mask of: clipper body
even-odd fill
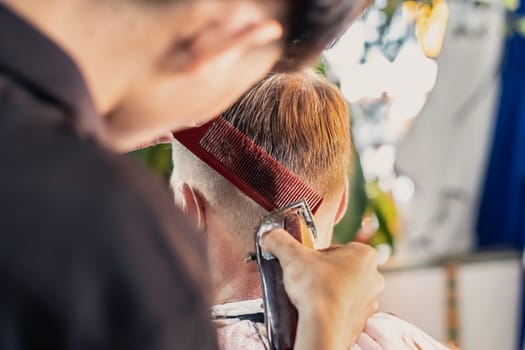
[[[256,233],[256,250],[259,274],[263,291],[263,297],[265,313],[265,320],[271,350],[284,350],[293,349],[297,327],[298,315],[297,311],[287,296],[283,282],[283,271],[277,259],[260,247],[259,241],[263,234],[275,228],[282,228],[289,232],[292,236],[304,245],[313,248],[313,242],[317,235],[312,215],[305,201],[301,201],[273,212],[263,219]]]

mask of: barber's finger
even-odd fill
[[[281,265],[285,265],[304,249],[298,241],[286,231],[282,229],[276,229],[264,234],[261,238],[260,243],[261,247],[275,256],[280,260]]]

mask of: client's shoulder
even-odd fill
[[[393,349],[400,350],[405,349],[409,350],[413,349],[430,350],[446,350],[448,348],[414,325],[393,315],[385,313],[377,313],[369,318],[365,329],[356,342],[358,349],[366,350],[367,349]]]

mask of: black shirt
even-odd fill
[[[22,19],[0,5],[0,349],[216,349],[214,329],[210,323],[204,295],[206,271],[202,250],[190,226],[175,207],[163,184],[131,161],[102,149],[95,140],[100,121],[79,70],[65,53]]]

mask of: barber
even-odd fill
[[[354,0],[332,0],[328,10],[321,7],[324,1],[113,0],[0,0],[0,348],[5,349],[212,349],[216,347],[214,329],[208,321],[207,271],[203,251],[191,226],[175,208],[160,181],[151,177],[145,169],[114,153],[155,138],[166,130],[174,130],[199,123],[224,109],[279,61],[282,66],[297,67],[312,58],[361,11],[363,5]],[[335,349],[352,342],[374,305],[382,283],[370,248],[353,244],[323,253],[304,250],[281,231],[269,233],[263,244],[282,260],[287,290],[300,312],[297,349]]]

